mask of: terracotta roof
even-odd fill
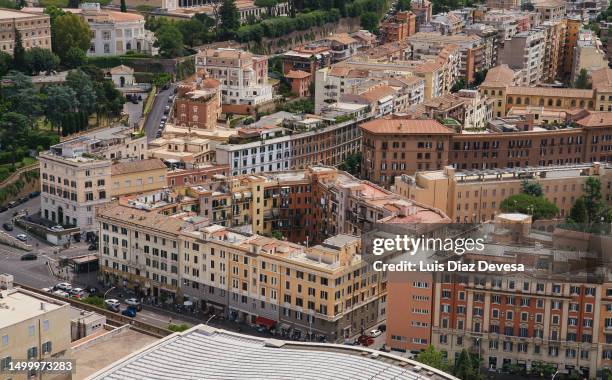
[[[166,165],[159,159],[154,158],[150,159],[126,162],[122,162],[111,165],[111,175],[119,175],[140,172],[148,171],[152,170],[167,169]]]
[[[515,73],[508,65],[504,64],[503,65],[499,65],[488,70],[484,81],[481,85],[506,85],[510,86],[514,84]]]
[[[334,34],[329,36],[324,39],[328,40],[333,41],[343,44],[350,44],[357,43],[358,41],[351,37],[346,33],[342,33],[338,34]]]
[[[430,62],[425,62],[422,64],[418,66],[414,67],[413,72],[418,73],[422,73],[433,72],[442,68],[444,66],[440,63],[438,62],[428,61]]]
[[[596,70],[591,73],[592,88],[599,91],[603,91],[607,92],[612,91],[612,69],[608,68],[601,68],[603,69]]]
[[[561,88],[537,87],[512,86],[507,89],[507,95],[517,95],[540,96],[566,97],[589,98],[593,98],[593,90]]]
[[[577,124],[586,127],[607,127],[612,126],[612,112],[590,112],[590,114],[582,119],[577,120]]]
[[[331,68],[329,72],[330,75],[339,76],[345,76],[349,73],[351,69],[348,67],[343,67],[335,66]]]
[[[374,134],[454,134],[454,131],[444,126],[437,121],[431,119],[425,120],[403,119],[377,119],[365,123],[360,126],[360,128]]]
[[[218,88],[220,85],[220,81],[216,79],[212,78],[207,78],[203,80],[201,84],[203,88]]]
[[[137,21],[144,20],[144,17],[142,15],[133,13],[122,12],[114,11],[104,10],[100,13],[107,13],[109,17],[110,18],[116,22],[122,22]]]
[[[132,74],[134,73],[134,69],[128,66],[124,65],[121,65],[111,68],[110,73],[113,74],[121,74],[125,73]]]
[[[396,91],[391,87],[387,85],[382,86],[374,87],[360,94],[361,96],[370,102],[373,102],[390,95],[395,95]]]
[[[149,212],[121,205],[112,202],[110,205],[103,207],[97,208],[97,215],[104,217],[115,219],[158,230],[162,230],[168,233],[175,233],[180,231],[183,221],[179,219],[155,212]]]
[[[303,79],[311,76],[311,74],[307,72],[300,70],[290,70],[285,76],[286,78],[293,79]]]

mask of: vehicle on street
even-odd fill
[[[94,296],[98,294],[99,292],[99,290],[95,287],[91,286],[86,289],[86,290],[89,295],[90,296]]]
[[[13,230],[13,226],[12,223],[6,222],[4,223],[3,223],[2,227],[7,231],[11,231]]]
[[[64,228],[60,225],[56,225],[50,228],[51,231],[60,232],[64,230]]]
[[[25,253],[27,254],[23,254],[20,258],[21,261],[30,261],[37,260],[38,256],[34,253]]]
[[[137,98],[132,98],[131,101],[133,104],[137,104],[139,103]]]
[[[98,250],[98,246],[95,244],[90,244],[88,248],[89,251],[94,251]]]
[[[135,308],[131,306],[122,311],[121,315],[127,316],[131,318],[135,318],[137,313]]]
[[[68,297],[69,295],[69,293],[61,290],[56,290],[51,294],[57,295],[63,297]]]
[[[119,312],[120,310],[120,302],[116,299],[106,299],[104,302],[105,305],[107,309],[115,312]]]
[[[40,195],[40,191],[33,191],[35,192],[31,192],[28,196],[30,199],[33,198],[34,198]]]
[[[80,294],[81,294],[81,297],[84,294],[85,290],[81,288],[77,287],[76,288],[72,288],[69,292],[71,296],[76,296]]]
[[[141,311],[142,310],[142,306],[139,300],[135,298],[129,298],[124,300],[124,302],[129,306],[134,307],[137,311]]]
[[[28,237],[26,236],[28,235],[23,234],[19,234],[15,237],[19,240],[23,242],[27,242]]]
[[[382,331],[377,329],[375,329],[370,331],[370,336],[374,338],[378,337],[378,336],[382,335]]]
[[[0,212],[4,212],[8,210],[8,207],[7,206],[3,206],[1,207],[0,208]]]
[[[166,117],[165,115],[161,117],[161,121],[165,122],[167,119],[167,115]]]
[[[367,347],[373,344],[375,339],[370,336],[365,335],[361,335],[358,339],[358,343],[362,345]]]
[[[46,292],[52,292],[53,290],[53,288],[52,288],[44,287],[46,288],[42,288],[41,291]]]
[[[382,331],[383,332],[387,331],[386,330],[386,324],[382,324],[378,326],[378,330]]]
[[[16,201],[12,201],[8,203],[8,207],[11,208],[12,208],[16,207],[19,203]]]
[[[72,285],[69,283],[65,282],[63,283],[59,283],[53,288],[56,290],[60,290],[68,292],[72,289]]]
[[[169,114],[170,110],[170,106],[165,106],[164,113],[165,115]]]

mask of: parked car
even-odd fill
[[[1,207],[0,208],[0,212],[4,212],[8,210],[8,207],[7,206],[3,206]]]
[[[63,297],[68,297],[69,295],[69,293],[61,290],[56,290],[51,294],[53,294]]]
[[[382,331],[378,330],[379,329],[375,329],[370,331],[370,336],[374,338],[378,337],[378,336],[382,335]]]
[[[69,291],[70,295],[76,298],[82,298],[85,294],[85,290],[81,288],[77,287],[75,288],[73,288]]]
[[[124,301],[128,306],[133,307],[138,311],[140,311],[142,310],[142,306],[139,300],[135,298],[127,298],[129,299],[125,299]]]
[[[132,98],[131,101],[133,104],[137,104],[139,103],[137,98]]]
[[[42,288],[41,291],[46,292],[52,292],[53,290],[53,288],[49,288],[45,287],[46,288]]]
[[[68,292],[72,289],[72,285],[69,283],[65,282],[63,283],[59,283],[53,288],[56,290],[60,290]]]
[[[96,244],[90,244],[88,248],[89,251],[94,251],[98,250],[98,245]]]
[[[24,196],[26,197],[19,198],[19,203],[23,203],[27,202],[30,198],[28,196]]]
[[[25,253],[27,254],[23,254],[20,258],[20,260],[25,261],[30,261],[37,260],[38,257],[37,256],[35,253]]]
[[[40,195],[40,191],[33,191],[35,192],[31,192],[28,196],[30,198],[34,198]]]
[[[108,299],[104,301],[104,303],[107,309],[115,312],[119,312],[120,310],[120,302],[116,299]]]
[[[387,331],[386,330],[386,324],[382,324],[378,326],[378,330],[382,331],[383,332]]]
[[[16,207],[19,203],[16,201],[12,201],[8,203],[8,208],[12,208]]]
[[[12,223],[6,222],[4,223],[3,223],[2,227],[7,231],[12,231],[13,229],[13,227]]]
[[[15,237],[19,240],[23,242],[27,242],[28,237],[26,236],[28,235],[23,234],[19,234]]]
[[[170,106],[165,106],[164,113],[165,115],[169,114],[170,110]]]
[[[361,335],[358,339],[358,343],[362,345],[367,347],[373,344],[374,343],[374,339],[372,337],[365,335]]]
[[[122,311],[121,315],[127,316],[131,318],[135,318],[137,313],[135,308],[131,306]]]
[[[64,230],[64,228],[60,225],[56,225],[50,228],[51,231],[60,232]]]
[[[161,121],[165,122],[167,120],[167,116],[165,115],[161,117]]]
[[[99,290],[95,287],[89,287],[86,289],[87,293],[91,296],[94,296],[98,294],[99,292]]]

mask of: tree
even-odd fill
[[[57,68],[60,62],[59,57],[50,50],[38,47],[34,47],[26,52],[25,57],[26,67],[30,73],[38,74],[39,72],[43,72],[48,73],[53,70]]]
[[[521,184],[521,191],[526,194],[537,197],[543,196],[543,191],[542,186],[540,183],[534,182],[530,182],[526,180],[524,180]]]
[[[192,47],[200,43],[205,36],[207,31],[205,25],[197,19],[193,18],[187,21],[182,21],[177,23],[177,26],[182,36],[182,40],[185,45]]]
[[[120,5],[120,11],[124,13],[128,12],[127,11],[127,7],[126,2],[125,0],[121,0]]]
[[[463,349],[455,362],[453,373],[455,376],[463,380],[475,380],[480,378],[478,368],[474,369],[474,361],[470,355],[467,350]]]
[[[396,7],[396,10],[399,11],[407,11],[411,10],[411,0],[398,0]]]
[[[165,24],[155,31],[155,35],[156,39],[155,46],[160,48],[160,54],[164,57],[169,58],[181,56],[183,55],[183,36],[177,27],[172,24]]]
[[[443,351],[436,351],[432,345],[429,345],[425,350],[420,352],[416,357],[416,361],[444,371],[448,371],[448,364],[445,356]]]
[[[14,29],[15,37],[15,42],[13,52],[13,68],[17,70],[22,70],[26,67],[25,54],[25,50],[23,46],[22,41],[21,32],[16,28]]]
[[[84,112],[87,116],[95,111],[96,93],[93,82],[90,78],[84,71],[77,69],[69,72],[66,78],[66,85],[72,89],[75,92],[77,101],[77,107],[80,112]]]
[[[59,133],[61,132],[62,122],[65,121],[64,115],[75,111],[75,104],[77,103],[76,94],[69,86],[52,85],[45,89],[46,96],[45,105],[45,117],[51,122],[53,126],[57,127]]]
[[[220,24],[218,30],[219,37],[224,38],[231,38],[240,26],[240,15],[237,7],[234,0],[223,0],[223,1],[219,10],[219,14]]]
[[[26,144],[27,136],[30,122],[27,117],[15,112],[8,112],[0,116],[0,150],[12,152],[12,168],[14,171],[17,155],[17,150]]]
[[[541,196],[534,196],[521,193],[509,197],[503,200],[501,204],[501,210],[504,212],[515,212],[532,215],[534,220],[541,219],[550,219],[556,216],[559,211],[558,207],[553,203]]]
[[[42,114],[42,107],[40,95],[34,86],[30,77],[18,71],[11,71],[3,77],[4,82],[0,89],[0,96],[9,104],[7,108],[11,111],[19,113],[29,118],[31,122]]]
[[[72,68],[76,62],[75,58],[84,56],[85,52],[89,49],[91,32],[88,24],[80,17],[75,14],[67,13],[62,15],[56,16],[55,21],[52,25],[55,30],[55,53],[58,54],[62,62]],[[83,53],[78,55],[77,49]]]
[[[12,62],[12,58],[9,53],[4,52],[0,52],[0,77],[2,77],[8,73],[11,67]]]
[[[583,225],[587,224],[589,219],[585,201],[585,197],[578,197],[572,206],[569,217],[569,222],[574,223],[579,225]]]
[[[377,31],[379,19],[375,12],[366,12],[361,15],[360,22],[362,28],[371,32],[373,32]]]
[[[349,172],[351,174],[356,175],[360,173],[361,167],[362,155],[359,151],[358,153],[351,154],[347,156],[343,163],[338,166],[338,169]]]
[[[574,85],[575,88],[582,89],[589,89],[593,86],[592,85],[589,80],[589,76],[587,70],[583,68],[583,69],[580,70],[579,74],[576,79]]]
[[[65,55],[63,59],[63,63],[66,67],[71,68],[76,68],[81,66],[85,63],[86,59],[86,53],[79,48],[75,47],[71,47],[69,51]]]

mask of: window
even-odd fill
[[[49,341],[42,344],[42,350],[43,354],[48,354],[52,352],[52,343]]]

